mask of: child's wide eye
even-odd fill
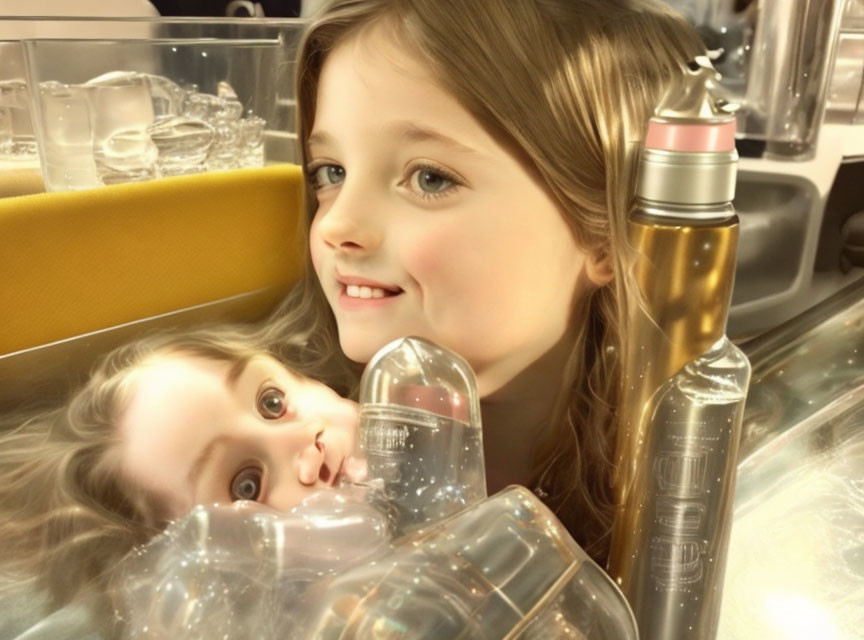
[[[282,417],[286,413],[287,409],[284,393],[277,388],[269,387],[260,392],[257,399],[257,410],[262,417],[269,420],[274,420]]]
[[[345,177],[345,169],[339,165],[327,164],[315,168],[310,171],[313,185],[315,189],[320,189],[324,187],[341,183]]]
[[[256,467],[246,467],[236,474],[232,480],[231,485],[230,492],[232,500],[250,500],[254,501],[258,499],[262,489],[262,473],[260,469]]]
[[[459,189],[466,186],[466,182],[456,174],[429,161],[419,160],[408,165],[398,186],[416,200],[431,204],[433,200],[443,199],[456,194]]]
[[[445,190],[453,184],[453,181],[437,172],[429,169],[422,169],[415,172],[412,177],[412,182],[422,191],[429,193],[437,193]]]

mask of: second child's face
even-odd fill
[[[314,490],[331,485],[352,459],[357,425],[357,404],[341,398],[322,383],[298,376],[270,356],[257,356],[251,359],[237,376],[231,375],[231,363],[182,354],[168,354],[147,360],[130,378],[130,400],[120,420],[122,469],[131,481],[157,497],[170,518],[179,516],[196,504],[253,500],[284,511],[294,506]]]
[[[409,334],[429,338],[463,355],[474,368],[482,396],[498,390],[523,369],[561,343],[567,332],[574,302],[592,285],[586,253],[579,247],[558,206],[545,187],[458,102],[441,88],[423,67],[393,44],[382,29],[377,29],[341,44],[328,57],[321,75],[313,126],[308,144],[309,170],[319,203],[310,234],[314,267],[337,320],[341,345],[348,358],[364,363],[387,342]]]

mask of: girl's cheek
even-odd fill
[[[319,252],[316,248],[315,244],[310,245],[310,252],[312,265],[316,273],[320,274],[320,257]]]
[[[429,276],[440,275],[449,268],[448,261],[441,254],[445,252],[430,250],[424,245],[420,245],[414,250],[409,249],[403,253],[404,257],[403,263],[406,267],[406,271],[420,280],[426,280]]]
[[[310,230],[309,241],[311,260],[314,269],[320,276],[320,267],[322,259],[322,252],[321,243],[318,238],[317,229],[317,218],[313,221]]]
[[[454,226],[447,225],[440,228],[429,229],[404,244],[401,253],[403,264],[408,272],[421,281],[430,281],[448,280],[456,274],[469,278],[473,276],[476,268],[475,260],[478,255],[478,246],[467,237],[465,233]]]
[[[351,400],[339,396],[331,390],[327,389],[321,400],[322,413],[335,423],[355,425],[359,420],[359,404]]]

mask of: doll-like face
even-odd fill
[[[314,490],[331,485],[350,462],[357,428],[357,404],[342,398],[323,384],[298,376],[270,356],[256,356],[235,376],[230,363],[184,354],[169,354],[152,357],[132,374],[129,401],[120,420],[122,467],[128,479],[157,496],[170,517],[178,516],[196,504],[252,499],[280,510],[289,509]]]
[[[586,252],[579,247],[556,202],[540,182],[420,65],[391,42],[384,29],[378,28],[340,44],[328,57],[320,77],[316,114],[308,144],[308,172],[313,178],[319,203],[310,234],[313,264],[337,321],[341,345],[348,358],[365,363],[384,343],[413,334],[431,339],[463,355],[474,367],[482,396],[497,390],[530,364],[562,342],[576,299],[599,282]]]

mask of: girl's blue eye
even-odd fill
[[[264,418],[268,420],[275,420],[284,416],[287,411],[287,406],[284,393],[280,390],[274,387],[270,387],[265,389],[258,395],[256,403],[259,414]]]
[[[434,194],[444,192],[455,184],[453,180],[432,169],[426,168],[419,168],[411,175],[411,182],[414,187],[425,193]]]
[[[246,467],[237,473],[232,480],[230,490],[231,500],[250,500],[254,501],[258,499],[261,493],[262,487],[262,471],[256,467]]]
[[[318,189],[328,186],[338,184],[344,181],[345,175],[345,168],[338,165],[329,164],[320,166],[312,171],[312,181],[315,188]]]

